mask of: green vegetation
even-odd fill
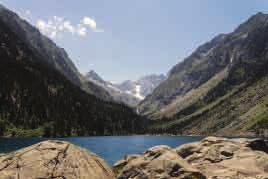
[[[141,103],[141,111],[146,115],[150,110],[150,115],[156,119],[150,127],[153,132],[158,133],[188,134],[203,135],[224,135],[228,136],[233,135],[259,135],[268,134],[267,110],[268,96],[268,61],[267,54],[268,32],[268,23],[267,25],[268,16],[263,14],[251,19],[231,33],[216,37],[211,41],[201,46],[185,60],[177,65],[171,70],[169,78],[156,89],[151,96]],[[218,74],[225,69],[228,71],[223,75]],[[163,119],[158,120],[161,116]]]
[[[25,129],[13,128],[7,129],[6,133],[5,131],[5,136],[10,136],[14,137],[18,136],[23,137],[39,137],[44,136],[44,132],[42,127],[35,129],[27,129],[29,130]]]
[[[147,121],[146,119],[135,114],[133,110],[124,105],[111,102],[106,102],[96,97],[85,92],[68,80],[58,71],[40,60],[41,56],[30,48],[15,35],[5,24],[0,22],[0,40],[3,45],[0,46],[0,57],[1,61],[0,70],[0,79],[1,83],[0,88],[0,136],[6,135],[17,136],[75,136],[98,135],[124,135],[136,133],[142,133],[146,131]]]
[[[127,163],[125,164],[123,164],[116,167],[113,167],[113,172],[114,172],[116,176],[120,173]]]
[[[253,119],[250,126],[249,125],[250,129],[268,129],[268,111],[265,112],[261,114],[259,114],[254,118]]]
[[[219,131],[228,131],[228,135],[233,134],[233,135],[243,133],[243,134],[252,132],[258,135],[268,129],[268,106],[268,77],[265,77],[249,85],[242,84],[236,87],[232,87],[233,91],[229,91],[226,87],[226,91],[223,96],[219,95],[219,97],[213,100],[209,95],[215,95],[215,88],[204,98],[200,101],[178,113],[175,117],[159,121],[156,121],[152,128],[152,130],[158,133],[162,132],[178,134],[189,134],[187,133],[195,134],[208,135],[212,133],[216,133]],[[221,132],[218,134],[226,134]]]

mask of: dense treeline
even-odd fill
[[[41,64],[37,58],[42,58],[30,49],[13,33],[4,24],[0,22],[0,58],[1,62],[0,69],[0,135],[42,135],[46,136],[101,135],[113,135],[137,133],[145,132],[146,120],[137,115],[129,108],[123,105],[110,102],[105,102],[93,96],[86,93],[66,79],[61,73],[45,64]]]

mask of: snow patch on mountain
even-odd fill
[[[103,80],[95,71],[92,70],[85,75],[86,79],[96,84],[101,86],[109,92],[111,96],[114,96],[115,100],[119,101],[131,106],[135,106],[154,90],[160,83],[166,79],[167,78],[163,75],[156,75],[154,74],[145,76],[136,81],[127,80],[123,82],[118,84]]]
[[[133,95],[141,100],[143,100],[145,97],[141,95],[141,86],[140,85],[136,85],[135,89],[136,91],[135,95]]]

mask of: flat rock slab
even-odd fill
[[[85,149],[79,147],[67,142],[59,141],[49,140],[31,146],[6,155],[0,157],[0,178],[3,179],[71,179],[115,179],[114,175],[112,171],[106,163],[100,158],[96,154],[92,153]]]

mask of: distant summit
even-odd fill
[[[86,78],[87,79],[97,83],[101,83],[105,84],[106,83],[94,70],[90,70],[88,73],[87,72],[85,76]]]
[[[89,81],[90,81],[100,86],[108,91],[110,95],[114,98],[115,101],[121,102],[133,107],[135,106],[154,90],[162,81],[166,79],[165,75],[161,74],[162,75],[158,75],[154,74],[145,76],[141,78],[136,81],[127,80],[121,83],[117,84],[106,81],[101,78],[94,70],[90,70],[89,72],[85,74],[85,78]]]
[[[152,93],[152,92],[160,83],[166,79],[165,75],[161,74],[160,75],[152,74],[153,75],[149,75],[142,77],[136,81],[132,81],[128,80],[116,85],[119,89],[126,92],[127,93],[132,95],[141,100],[142,100],[147,96]]]

